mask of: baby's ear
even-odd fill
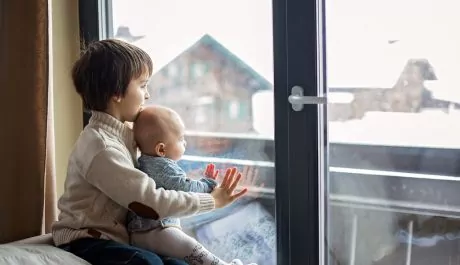
[[[159,144],[158,142],[156,146],[155,147],[155,152],[157,156],[164,157],[166,155],[165,152],[165,144],[161,142]]]

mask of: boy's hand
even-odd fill
[[[248,192],[246,188],[240,191],[241,192],[234,193],[235,189],[240,181],[242,176],[239,172],[237,172],[236,168],[232,168],[226,170],[225,176],[221,184],[214,189],[211,193],[215,201],[215,208],[221,208],[233,202]]]
[[[210,178],[214,180],[216,180],[218,176],[219,171],[217,170],[215,170],[215,165],[213,164],[208,164],[206,168],[205,173],[204,175],[208,178]]]

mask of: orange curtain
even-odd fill
[[[47,0],[0,0],[0,87],[1,95],[0,112],[2,116],[2,124],[0,130],[0,244],[48,232],[52,221],[56,219],[56,202],[55,185],[52,94],[49,75],[49,37],[48,28],[49,4]]]

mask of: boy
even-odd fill
[[[125,224],[128,209],[140,216],[155,219],[159,219],[169,216],[186,216],[210,211],[215,208],[224,207],[243,195],[244,191],[235,194],[232,186],[238,183],[239,174],[230,172],[224,182],[232,185],[221,185],[215,188],[211,194],[201,193],[189,193],[157,189],[155,181],[135,167],[137,149],[134,143],[132,129],[124,123],[134,121],[142,107],[145,99],[149,98],[146,85],[152,73],[152,62],[149,56],[140,48],[119,40],[102,40],[90,44],[73,67],[72,72],[73,83],[87,109],[92,110],[92,117],[78,138],[69,159],[64,191],[58,203],[59,213],[58,220],[53,224],[52,233],[55,245],[76,255],[92,264],[104,265],[123,264],[143,264],[147,265],[176,264],[183,264],[182,261],[167,260],[163,261],[155,253],[128,245],[129,237]]]
[[[167,190],[178,190],[188,192],[195,192],[210,193],[216,185],[215,179],[218,173],[214,171],[214,166],[208,166],[205,173],[205,178],[198,180],[192,180],[186,177],[186,173],[178,166],[177,161],[180,160],[185,151],[186,143],[184,138],[185,128],[182,120],[178,114],[169,108],[157,106],[151,106],[143,108],[134,124],[134,138],[141,152],[139,160],[139,169],[155,180],[157,187],[161,187]],[[140,217],[129,211],[127,228],[131,235],[131,241],[133,245],[147,249],[159,254],[175,258],[184,259],[188,264],[211,265],[225,265],[229,264],[219,259],[206,249],[194,239],[185,234],[181,229],[179,218],[167,218],[160,220],[156,220]],[[243,264],[240,260],[235,259],[230,264]]]

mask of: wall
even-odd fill
[[[51,0],[52,18],[52,76],[54,99],[54,112],[55,146],[57,189],[57,196],[62,195],[66,171],[68,158],[75,142],[83,126],[82,107],[81,101],[74,89],[70,77],[70,71],[72,63],[78,58],[79,52],[79,30],[78,7],[78,0]]]

